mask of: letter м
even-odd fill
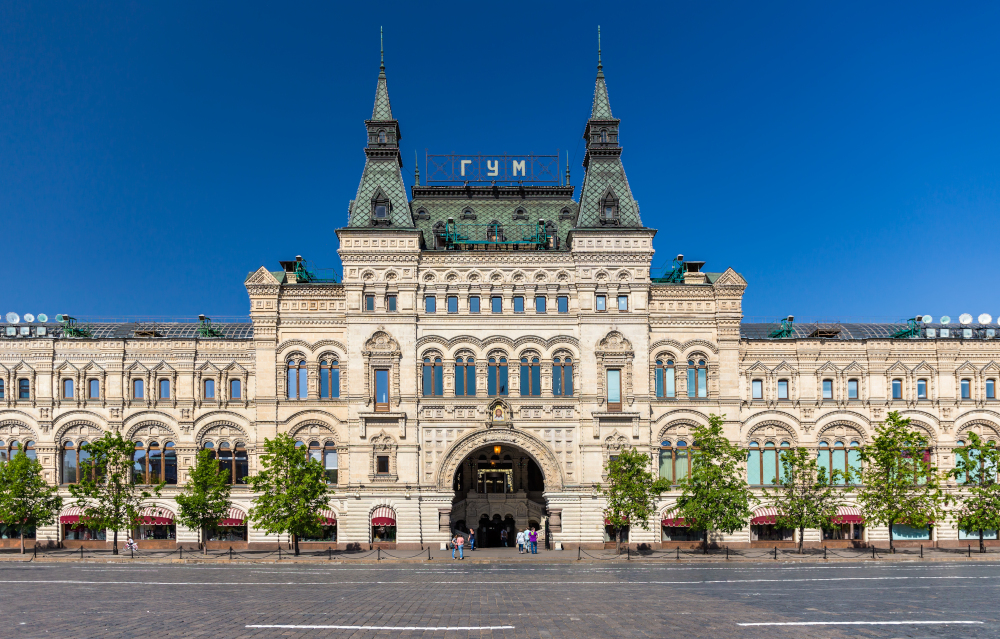
[[[521,175],[525,177],[525,159],[520,161],[512,161],[513,176],[518,176],[518,170],[520,170]]]

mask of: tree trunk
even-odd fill
[[[621,554],[620,553],[621,537],[621,533],[620,528],[616,527],[615,530],[616,554],[616,556]]]
[[[292,537],[294,546],[294,555],[298,557],[300,553],[299,544],[299,539],[298,535],[293,533]]]
[[[983,529],[979,529],[979,539],[980,553],[985,552],[984,533]],[[22,546],[23,548],[23,541]]]
[[[20,553],[23,554],[25,553],[24,538],[24,527],[23,524],[20,528]],[[982,541],[981,544],[982,546]]]
[[[893,527],[894,521],[890,520],[889,525],[889,548],[891,553],[894,549],[893,536]]]
[[[113,555],[118,555],[118,531],[116,528],[113,533]]]
[[[804,530],[804,527],[799,527],[798,553],[801,555],[803,552]]]
[[[703,550],[703,554],[707,554],[709,542],[709,532],[707,528],[704,532]]]
[[[201,531],[201,538],[203,551],[203,555],[207,557],[207,527],[202,524]]]

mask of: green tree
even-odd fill
[[[847,473],[835,469],[828,472],[820,466],[816,457],[803,447],[781,451],[780,461],[782,472],[774,481],[774,488],[764,488],[764,493],[772,500],[777,511],[776,526],[798,530],[798,551],[802,554],[804,530],[808,528],[828,528],[836,515],[838,506],[842,503],[845,489],[837,483],[847,483]]]
[[[203,553],[207,553],[208,531],[218,526],[219,522],[224,519],[231,505],[230,496],[231,487],[227,481],[230,477],[230,471],[222,469],[210,450],[203,449],[198,452],[195,466],[190,472],[189,479],[175,499],[178,505],[178,520],[187,527],[199,530]]]
[[[707,554],[709,531],[716,530],[729,534],[744,528],[751,515],[751,504],[756,501],[750,490],[745,477],[745,465],[746,453],[727,439],[724,434],[722,417],[711,414],[708,425],[695,428],[690,475],[679,482],[683,491],[677,502],[675,516],[681,517],[690,529],[702,532],[704,537],[704,550]]]
[[[260,457],[261,470],[248,478],[248,482],[258,495],[254,500],[249,516],[257,526],[270,534],[290,534],[293,540],[295,556],[299,555],[299,538],[306,534],[316,534],[320,533],[322,518],[318,512],[328,506],[328,498],[332,492],[327,486],[324,465],[318,460],[309,458],[304,449],[297,449],[295,440],[286,434],[279,434],[273,439],[264,439],[264,453]]]
[[[17,526],[19,530],[21,554],[25,553],[24,536],[26,530],[53,523],[62,506],[62,498],[57,495],[58,487],[48,485],[43,477],[41,464],[35,459],[30,458],[21,449],[10,461],[0,464],[0,521],[5,522],[8,527]]]
[[[624,527],[638,525],[647,531],[650,527],[649,520],[656,510],[655,500],[658,494],[669,489],[670,485],[669,481],[664,479],[655,479],[650,471],[650,460],[649,456],[633,448],[623,450],[616,456],[610,458],[606,463],[607,486],[602,490],[606,500],[604,516],[615,531],[616,552],[620,552],[621,538]]]
[[[860,450],[862,464],[861,479],[862,486],[858,493],[858,501],[862,508],[867,524],[888,526],[891,551],[895,548],[893,541],[893,526],[897,523],[905,523],[918,528],[936,522],[942,522],[947,515],[945,508],[951,499],[941,490],[942,476],[930,460],[929,442],[926,436],[910,427],[910,419],[901,417],[898,412],[892,411],[877,429],[873,442]]]
[[[140,523],[142,510],[147,506],[146,500],[159,495],[164,484],[153,485],[148,492],[135,484],[132,470],[135,444],[117,433],[107,433],[101,438],[90,442],[83,448],[91,455],[86,466],[80,469],[81,482],[68,486],[89,525],[113,531],[113,554],[118,555],[118,531],[130,530]]]
[[[949,474],[957,479],[963,489],[955,497],[959,504],[957,519],[960,531],[978,531],[980,551],[984,551],[984,530],[1000,530],[1000,484],[997,480],[997,474],[1000,467],[1000,452],[992,441],[986,442],[973,432],[968,432],[968,441],[964,446],[953,449],[956,456],[955,468]]]

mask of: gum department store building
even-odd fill
[[[391,112],[383,65],[367,130],[366,163],[345,227],[338,229],[342,282],[322,281],[300,260],[284,262],[278,272],[262,267],[247,277],[251,324],[95,324],[84,330],[61,324],[6,324],[0,339],[0,454],[25,447],[42,462],[46,479],[64,486],[76,480],[85,442],[115,430],[136,442],[136,475],[141,483],[168,482],[137,537],[149,548],[196,544],[197,533],[175,523],[175,495],[201,447],[211,447],[232,475],[234,506],[213,546],[264,548],[282,541],[246,525],[252,495],[241,479],[256,469],[263,439],[288,432],[325,465],[334,490],[319,546],[416,548],[448,540],[452,530],[475,526],[482,545],[497,545],[500,530],[545,524],[552,547],[600,546],[608,539],[599,487],[606,459],[627,446],[650,452],[651,468],[676,479],[688,473],[692,429],[714,413],[724,416],[728,437],[748,449],[747,472],[751,486],[771,482],[780,448],[805,445],[836,469],[857,464],[857,453],[889,410],[898,410],[931,438],[934,461],[944,470],[953,466],[952,447],[970,430],[1000,441],[1000,408],[995,393],[1000,349],[985,326],[853,324],[742,324],[741,299],[747,284],[737,271],[703,272],[702,263],[678,260],[666,276],[651,279],[654,229],[645,227],[624,171],[618,130],[599,65],[590,118],[584,125],[586,175],[577,199],[568,179],[545,185],[486,181],[436,185],[403,186],[399,124]],[[87,530],[66,491],[67,502],[57,524],[36,530],[37,542],[104,547],[103,531]],[[678,493],[663,494],[651,531],[630,530],[632,544],[691,545],[687,531],[669,516]],[[792,541],[792,533],[774,529],[765,502],[742,532],[712,539],[735,546]],[[886,539],[886,528],[865,526],[857,508],[849,507],[838,531],[807,531],[806,542],[841,538],[843,544]],[[951,524],[922,530],[899,527],[901,538],[957,544],[961,534]],[[496,176],[499,163],[484,167]]]

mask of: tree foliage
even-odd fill
[[[683,518],[686,526],[693,530],[703,531],[705,552],[707,552],[709,531],[715,530],[729,534],[744,528],[751,515],[751,505],[756,501],[746,481],[745,472],[746,452],[730,442],[724,435],[722,418],[712,413],[708,425],[695,428],[690,475],[680,482],[682,493],[677,502],[675,516]]]
[[[203,551],[207,552],[208,531],[217,526],[226,515],[231,505],[230,496],[231,487],[227,481],[230,477],[230,471],[222,469],[210,450],[203,449],[198,452],[195,465],[190,472],[189,479],[175,499],[178,505],[178,521],[189,528],[199,530]]]
[[[997,474],[1000,469],[1000,452],[994,443],[984,441],[974,432],[968,432],[968,441],[965,445],[954,449],[956,459],[954,469],[949,472],[951,476],[957,479],[962,489],[955,497],[959,505],[956,515],[959,530],[974,531],[979,533],[980,551],[984,550],[984,530],[1000,530],[1000,485]]]
[[[656,510],[655,500],[658,494],[669,489],[670,483],[664,479],[656,479],[650,471],[650,457],[634,448],[626,448],[618,455],[608,460],[606,464],[607,485],[603,489],[606,505],[604,512],[605,518],[615,531],[616,549],[620,550],[621,532],[626,526],[639,525],[645,530],[649,530],[649,521]]]
[[[838,506],[842,503],[845,489],[836,484],[847,481],[847,473],[835,469],[828,472],[820,466],[816,457],[803,447],[780,451],[780,461],[782,472],[774,481],[774,488],[764,488],[765,495],[772,500],[777,512],[776,525],[782,528],[793,528],[799,531],[798,544],[801,554],[805,529],[828,528],[836,515]]]
[[[83,511],[83,517],[91,527],[113,530],[113,554],[118,554],[118,531],[130,530],[140,524],[141,512],[147,505],[146,500],[159,495],[164,484],[154,485],[147,491],[134,484],[132,469],[135,444],[123,438],[121,433],[107,433],[101,438],[87,443],[84,447],[91,457],[80,469],[81,482],[69,486],[70,492],[76,499],[76,503]]]
[[[21,450],[8,462],[0,464],[0,520],[10,527],[17,527],[19,531],[21,554],[25,552],[24,537],[26,530],[53,523],[62,507],[62,498],[58,496],[58,487],[49,485],[44,479],[42,465],[35,459],[30,458]]]
[[[248,482],[258,495],[255,499],[249,515],[256,525],[270,534],[290,534],[294,544],[295,555],[299,555],[299,537],[309,534],[317,534],[321,531],[322,518],[319,511],[327,507],[329,496],[333,493],[327,486],[323,464],[319,460],[308,458],[306,450],[296,448],[296,440],[283,432],[272,439],[264,439],[264,453],[260,457],[261,470],[248,478]]]
[[[951,500],[942,489],[942,475],[931,462],[928,437],[910,427],[910,419],[901,417],[898,412],[892,411],[878,428],[872,442],[860,450],[862,486],[856,495],[868,525],[885,525],[889,527],[890,548],[894,548],[893,527],[897,522],[916,527],[922,527],[944,520],[947,514],[945,508]]]

